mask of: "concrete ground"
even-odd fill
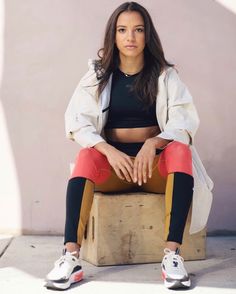
[[[51,269],[55,260],[61,255],[63,239],[62,237],[46,236],[22,236],[14,237],[6,236],[0,236],[0,293],[6,294],[23,293],[54,293],[59,291],[49,290],[44,287],[44,277]],[[117,266],[96,267],[82,260],[81,262],[85,275],[85,279],[80,283],[71,287],[66,293],[98,294],[103,293],[121,294],[132,293],[138,294],[167,293],[173,293],[174,290],[165,289],[162,282],[161,277],[160,263]],[[236,293],[236,237],[207,237],[207,259],[199,261],[185,261],[186,268],[191,277],[192,283],[189,293],[211,293],[218,294]],[[187,290],[179,290],[176,292],[184,292]]]

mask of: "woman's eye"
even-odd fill
[[[138,33],[139,32],[143,32],[145,30],[142,28],[137,28]]]
[[[125,32],[125,29],[123,28],[121,28],[117,30],[118,32],[123,33]],[[137,28],[136,31],[141,32],[145,31],[144,30],[143,28]]]

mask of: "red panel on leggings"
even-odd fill
[[[111,172],[111,167],[106,157],[101,153],[97,150],[93,148],[85,148],[81,149],[76,159],[75,166],[70,178],[77,177],[84,177],[89,179],[95,183],[98,184],[102,183],[110,176]]]
[[[87,178],[97,184],[101,184],[107,180],[111,173],[111,167],[105,155],[104,155],[94,148],[84,148],[80,150],[76,160],[74,169],[70,178],[77,177],[82,177]],[[182,172],[187,174],[192,175],[192,157],[190,148],[185,144],[175,141],[173,141],[162,151],[158,163],[158,168],[161,175],[166,178],[169,173]]]
[[[182,172],[187,174],[192,175],[192,158],[191,151],[188,145],[182,143],[180,142],[174,141],[168,145],[162,152],[160,156],[160,158],[158,162],[158,167],[160,174],[164,177],[165,177],[170,173],[178,172]]]

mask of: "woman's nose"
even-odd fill
[[[133,31],[129,31],[128,33],[127,40],[130,41],[135,39],[135,35]]]

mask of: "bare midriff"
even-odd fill
[[[125,143],[140,142],[144,142],[149,138],[157,136],[160,132],[159,126],[155,125],[155,126],[144,127],[134,128],[121,128],[105,129],[105,134],[107,139],[111,141]]]

